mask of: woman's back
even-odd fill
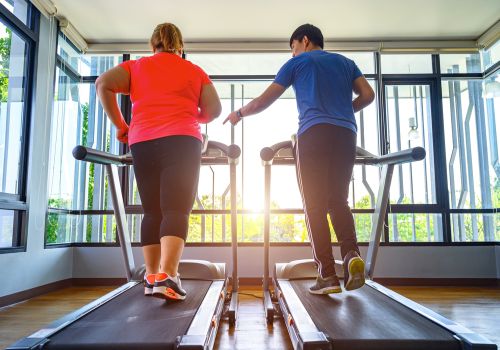
[[[132,111],[132,119],[129,131],[129,144],[135,143],[172,135],[188,135],[201,139],[198,117],[199,113],[198,108],[203,85],[211,83],[205,72],[197,66],[175,54],[163,52],[158,52],[152,56],[125,62],[120,65],[130,73],[130,95],[133,106]]]

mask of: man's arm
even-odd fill
[[[356,95],[358,95],[354,100],[352,104],[353,105],[353,109],[355,113],[359,111],[370,104],[374,100],[375,96],[374,92],[370,85],[364,76],[360,76],[354,80],[353,85],[353,90]]]
[[[272,83],[262,94],[251,101],[247,104],[237,111],[230,113],[228,117],[225,120],[223,124],[229,121],[234,125],[239,122],[240,118],[237,114],[238,111],[241,113],[241,116],[247,116],[259,113],[267,108],[281,96],[286,89],[281,85],[276,83]]]

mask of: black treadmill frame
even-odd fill
[[[264,243],[265,253],[263,286],[264,292],[264,305],[268,324],[272,325],[275,314],[275,308],[274,301],[278,304],[286,325],[294,349],[326,349],[331,349],[331,344],[326,335],[318,329],[294,290],[290,283],[290,279],[281,279],[276,276],[276,268],[273,275],[274,296],[269,289],[270,200],[271,165],[295,165],[293,154],[293,145],[294,139],[290,141],[281,142],[261,150],[261,156],[265,170]],[[381,182],[378,193],[367,256],[365,273],[367,277],[366,285],[410,309],[453,334],[456,339],[460,341],[464,350],[497,349],[496,345],[480,335],[393,291],[377,283],[372,280],[376,259],[389,199],[389,190],[393,172],[395,165],[420,160],[425,157],[425,149],[418,147],[378,157],[357,146],[356,164],[381,166]]]
[[[205,137],[202,153],[201,165],[229,165],[230,169],[231,201],[231,227],[233,260],[232,283],[232,295],[228,295],[227,290],[229,279],[214,279],[196,312],[186,333],[176,338],[176,348],[187,350],[204,350],[213,348],[218,328],[226,303],[229,303],[227,314],[231,325],[235,325],[238,298],[237,259],[236,182],[236,167],[242,150],[236,145],[227,145],[214,141],[206,141]],[[142,283],[144,267],[136,268],[133,257],[131,243],[127,225],[122,194],[118,174],[118,166],[132,165],[132,158],[130,154],[119,156],[82,146],[78,146],[73,150],[73,154],[76,159],[105,165],[108,176],[117,228],[117,232],[124,259],[125,268],[128,282],[94,301],[62,317],[43,328],[11,345],[7,350],[28,350],[43,349],[52,336],[123,293]]]

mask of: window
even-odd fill
[[[425,84],[419,85],[386,85],[386,104],[388,123],[388,141],[389,153],[396,152],[415,147],[424,147],[428,156],[422,161],[400,165],[395,169],[392,181],[390,200],[391,204],[431,204],[436,202],[433,173],[433,150],[430,96],[430,86]]]
[[[275,75],[284,63],[285,63],[292,57],[291,53],[222,53],[191,53],[187,52],[187,59],[203,68],[207,74],[212,75]]]
[[[11,18],[12,12],[26,24],[31,5],[25,1],[0,1],[0,10],[4,18],[0,23],[0,248],[8,248],[23,247],[25,239],[25,233],[23,229],[25,214],[27,209],[26,202],[26,177],[29,124],[31,105],[26,102],[31,100],[33,79],[32,68],[37,35],[27,26],[17,26]]]
[[[496,64],[500,61],[500,40],[497,40],[496,43],[487,49],[482,51],[483,63],[484,69],[488,69]]]
[[[430,84],[398,84],[385,84],[387,127],[387,142],[388,152],[392,153],[415,147],[423,147],[426,151],[426,158],[418,162],[401,164],[395,167],[390,190],[390,205],[394,207],[393,214],[389,215],[389,239],[396,242],[405,241],[413,241],[442,240],[439,236],[435,237],[435,233],[440,232],[440,221],[430,214],[424,214],[416,215],[413,211],[419,206],[437,203],[435,183],[434,158],[434,152],[431,106]],[[400,214],[396,211],[405,212]]]
[[[383,74],[419,74],[432,73],[432,63],[430,54],[381,54],[381,70]]]
[[[441,73],[445,74],[468,73],[482,73],[481,64],[480,54],[478,52],[473,54],[440,54],[440,67]]]
[[[0,4],[7,10],[15,16],[25,24],[25,25],[30,26],[29,20],[29,16],[31,8],[31,4],[25,0],[0,0]]]
[[[102,56],[84,56],[60,33],[58,45],[58,66],[56,70],[56,76],[52,123],[49,166],[48,205],[46,236],[46,244],[82,242],[116,242],[114,218],[110,211],[112,207],[107,179],[103,166],[74,160],[71,151],[78,144],[117,154],[120,146],[115,136],[116,130],[109,121],[98,100],[93,80],[82,84],[83,74],[94,77],[121,62],[121,56],[114,55]]]
[[[358,145],[372,153],[393,152],[417,146],[425,148],[428,156],[422,161],[395,167],[390,194],[391,207],[387,219],[384,237],[389,242],[495,241],[500,239],[498,156],[498,131],[500,127],[496,119],[500,81],[496,72],[484,80],[477,76],[482,71],[478,54],[441,54],[442,102],[435,99],[438,76],[431,76],[433,56],[428,54],[382,54],[382,82],[375,75],[375,53],[348,53],[343,54],[356,62],[375,90],[381,88],[385,97],[383,112],[375,102],[356,115],[358,130]],[[117,153],[127,151],[114,141],[113,130],[96,99],[93,78],[121,61],[121,56],[85,56],[76,52],[70,43],[61,40],[53,129],[52,176],[53,183],[50,188],[48,243],[78,242],[115,242],[115,224],[104,173],[100,167],[75,161],[61,152],[80,144]],[[201,128],[210,139],[241,146],[242,152],[237,171],[238,240],[242,242],[259,242],[263,241],[264,171],[260,158],[260,150],[264,147],[290,138],[297,130],[297,110],[293,89],[289,89],[268,109],[256,116],[246,118],[234,128],[222,122],[228,114],[262,93],[280,68],[291,56],[287,53],[192,53],[187,58],[211,74],[222,103],[223,110],[219,119]],[[229,187],[229,170],[227,166],[202,166],[198,192],[191,217],[188,242],[230,242]],[[277,166],[272,168],[271,209],[280,211],[271,213],[271,242],[307,242],[308,238],[294,166]],[[380,179],[379,168],[371,166],[355,166],[349,192],[349,203],[353,211],[359,242],[368,242],[371,232],[371,212],[374,208]],[[132,242],[140,242],[141,215],[135,213],[140,202],[132,167],[128,172],[126,211]],[[435,118],[443,118],[444,139],[435,139],[436,125]],[[447,183],[439,182],[438,166],[446,167],[448,176]],[[14,219],[10,212],[6,212],[2,223],[6,228]],[[453,146],[460,136],[469,147]],[[443,104],[443,115],[437,112],[439,102]],[[462,77],[471,73],[471,81]],[[67,161],[71,166],[60,166]]]
[[[448,181],[450,206],[452,210],[451,220],[453,241],[500,241],[499,211],[500,207],[500,173],[498,139],[500,127],[496,115],[500,113],[500,73],[498,72],[484,81],[478,80],[449,80],[442,83],[446,149],[446,158],[448,170]]]

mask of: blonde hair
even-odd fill
[[[181,53],[183,48],[183,42],[182,35],[178,27],[171,23],[163,23],[158,25],[157,25],[152,34],[150,40],[150,44],[154,52],[155,51],[159,51],[173,53]]]

